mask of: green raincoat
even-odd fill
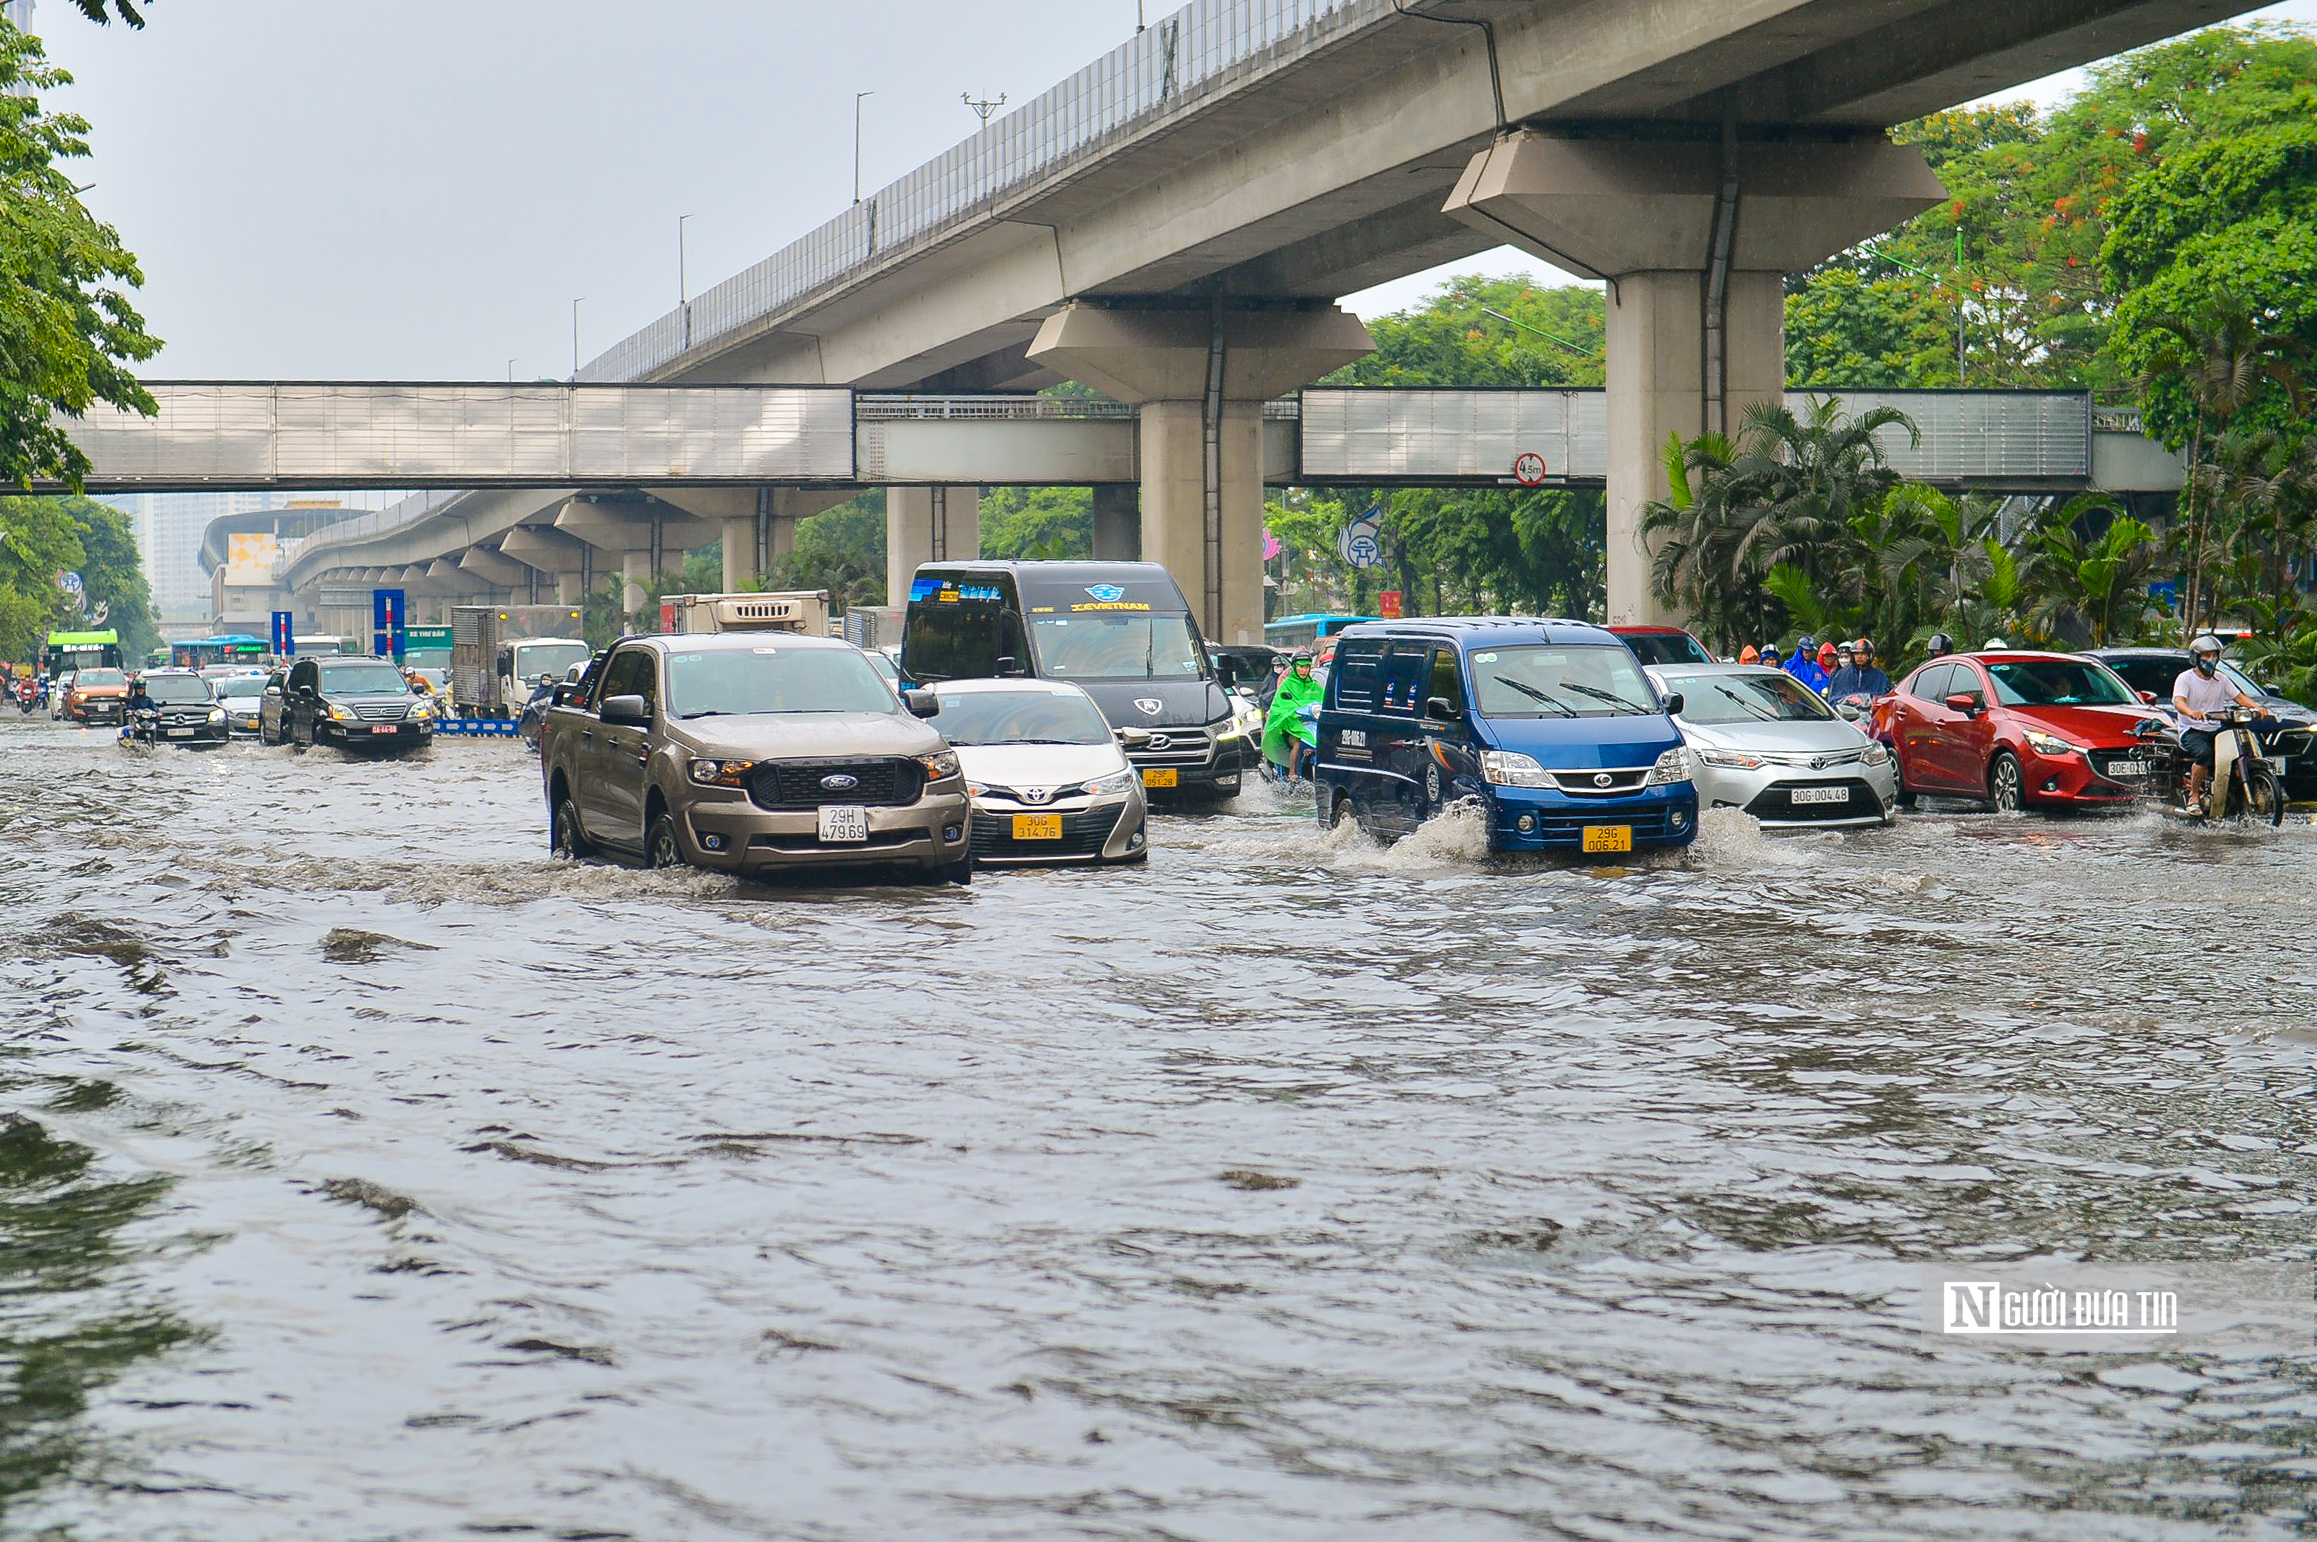
[[[1308,746],[1315,742],[1310,731],[1296,716],[1297,708],[1318,703],[1325,689],[1318,679],[1299,679],[1292,668],[1281,678],[1269,710],[1262,741],[1262,749],[1266,759],[1285,768],[1290,762],[1290,739],[1299,739]]]

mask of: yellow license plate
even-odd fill
[[[1178,771],[1172,768],[1153,768],[1143,770],[1142,776],[1143,785],[1147,788],[1174,788],[1178,786]]]
[[[1632,832],[1630,826],[1587,826],[1582,830],[1582,849],[1588,853],[1630,852],[1632,848]]]
[[[1060,814],[1013,815],[1012,832],[1014,840],[1057,840],[1063,837],[1063,822]]]

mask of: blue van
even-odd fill
[[[1681,697],[1660,696],[1620,637],[1585,622],[1526,618],[1427,618],[1353,626],[1342,633],[1319,718],[1315,783],[1320,821],[1329,827],[1351,817],[1370,833],[1391,837],[1406,833],[1453,802],[1476,798],[1484,808],[1494,850],[1609,853],[1688,844],[1695,838],[1699,805],[1683,739],[1672,720]]]

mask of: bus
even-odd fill
[[[197,669],[220,665],[240,665],[259,666],[265,663],[271,654],[271,645],[267,640],[244,634],[220,634],[205,638],[170,643],[169,660],[171,667]]]
[[[98,631],[52,631],[47,634],[39,662],[41,673],[52,681],[65,670],[98,669],[124,669],[125,665],[117,633],[110,629]]]
[[[1307,648],[1353,624],[1381,619],[1376,617],[1359,615],[1311,613],[1282,618],[1265,624],[1264,639],[1270,646],[1281,649]]]

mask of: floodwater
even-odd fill
[[[2315,828],[2199,836],[2147,819],[2061,823],[1948,810],[1862,834],[1771,839],[1722,816],[1695,853],[1621,868],[1491,867],[1450,827],[1381,851],[1252,794],[1215,818],[1159,818],[1148,871],[982,874],[971,890],[747,888],[718,877],[549,862],[534,763],[517,743],[448,741],[403,764],[261,749],[141,753],[37,719],[0,723],[0,908],[12,978],[0,1014],[0,1536],[82,1539],[729,1539],[2259,1538],[2306,1534],[2317,1493],[2317,1356],[2011,1354],[1942,1345],[1914,1326],[1918,1260],[2288,1258],[2312,1252]]]

